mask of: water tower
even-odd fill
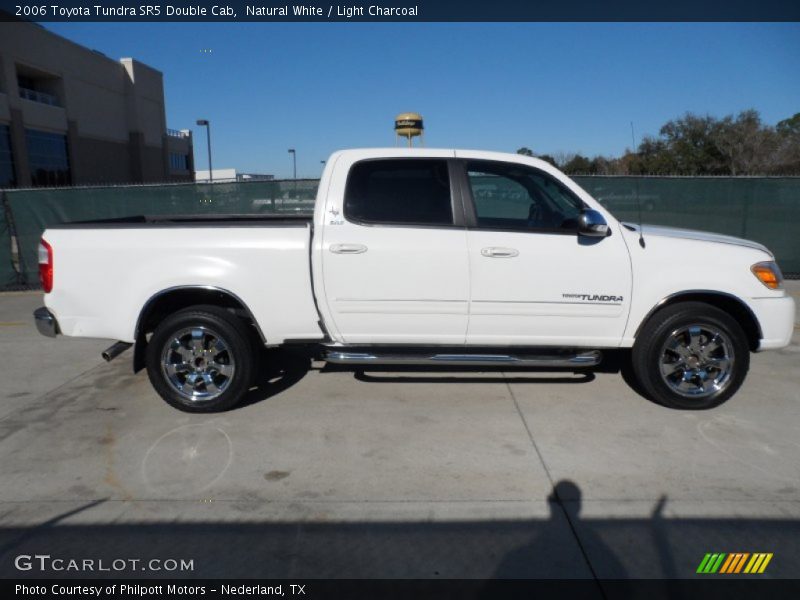
[[[412,148],[412,138],[420,136],[420,144],[424,146],[424,138],[423,133],[424,129],[422,116],[417,113],[410,112],[398,114],[395,120],[395,132],[398,138],[403,137],[407,139],[408,146]]]

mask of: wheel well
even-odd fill
[[[639,326],[636,332],[636,338],[642,327],[655,313],[664,308],[681,302],[692,301],[702,302],[713,306],[727,313],[741,325],[747,337],[750,350],[754,351],[758,349],[759,342],[762,336],[760,326],[757,319],[749,307],[736,297],[725,293],[715,292],[688,292],[671,296],[659,303],[646,317]]]
[[[228,291],[214,288],[194,288],[190,287],[167,290],[151,298],[143,308],[136,325],[136,345],[134,351],[134,371],[137,372],[145,367],[145,352],[149,334],[153,332],[161,321],[171,314],[194,305],[212,305],[229,310],[252,326],[255,335],[265,344],[265,339],[252,314],[245,304],[236,296]]]

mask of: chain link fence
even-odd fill
[[[148,215],[191,214],[311,214],[319,180],[275,180],[266,181],[205,184],[181,184],[11,190],[1,191],[3,211],[0,221],[0,290],[30,289],[38,286],[37,247],[40,236],[48,226],[66,222]],[[800,177],[676,177],[576,176],[574,180],[596,198],[620,220],[638,221],[639,205],[644,223],[690,228],[743,237],[763,243],[774,252],[785,274],[794,278],[800,277]]]

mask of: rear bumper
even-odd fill
[[[762,335],[759,345],[758,350],[764,350],[782,348],[789,345],[793,334],[796,315],[794,299],[787,295],[782,297],[752,299],[750,303],[759,322]]]
[[[40,334],[49,337],[55,337],[59,332],[59,328],[58,323],[54,315],[45,307],[42,307],[35,310],[33,314],[37,328]]]

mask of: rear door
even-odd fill
[[[452,154],[430,152],[434,156],[365,159],[335,166],[349,173],[345,181],[333,181],[328,193],[321,251],[326,311],[335,338],[350,344],[390,343],[395,344],[464,344],[468,320],[469,276],[466,239],[460,194],[454,194],[451,174]]]
[[[467,343],[478,345],[508,345],[617,346],[623,334],[630,304],[631,270],[627,247],[619,231],[613,231],[610,237],[592,238],[577,235],[577,219],[585,204],[565,183],[545,171],[523,164],[489,160],[464,160],[463,166],[468,232],[468,249],[471,268],[471,304]]]

